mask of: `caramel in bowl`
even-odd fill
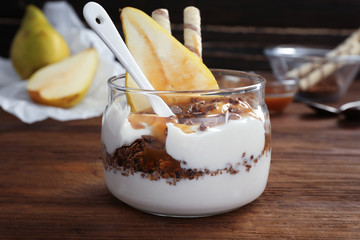
[[[274,80],[266,81],[265,92],[265,101],[270,113],[279,113],[283,111],[287,106],[291,104],[298,89],[298,82],[295,80],[290,79],[292,80]]]

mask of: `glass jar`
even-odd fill
[[[224,213],[240,207],[258,198],[264,190],[267,182],[270,167],[271,153],[270,141],[271,137],[269,114],[264,99],[265,79],[254,74],[230,70],[212,69],[213,73],[218,82],[220,89],[199,91],[151,91],[124,87],[125,75],[113,77],[108,81],[109,89],[109,102],[103,115],[102,128],[102,144],[105,181],[110,192],[123,202],[139,210],[158,215],[184,217],[198,217]],[[160,117],[155,115],[146,98],[150,93],[159,96],[169,105],[175,116],[169,117]]]

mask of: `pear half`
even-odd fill
[[[146,76],[152,85],[156,90],[195,90],[218,89],[217,82],[209,69],[205,66],[203,62],[175,38],[171,35],[149,16],[140,10],[130,7],[126,7],[121,10],[121,19],[126,43],[135,60]],[[138,95],[140,94],[130,93],[126,96],[133,111],[142,111],[150,106],[145,97]],[[183,97],[177,96],[166,97],[162,96],[165,101],[169,104],[175,104],[184,101]],[[137,85],[128,73],[125,84],[129,87],[137,87]]]
[[[65,108],[71,107],[79,103],[85,96],[93,80],[98,64],[98,54],[95,48],[91,48],[71,56],[61,61],[42,68],[32,75],[29,80],[26,87],[30,97],[33,101],[42,104]]]

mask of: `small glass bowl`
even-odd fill
[[[326,102],[336,101],[345,94],[359,71],[360,63],[360,56],[353,55],[333,56],[334,52],[328,49],[311,48],[298,45],[281,45],[273,47],[268,47],[263,51],[269,60],[274,76],[281,80],[290,78],[299,80],[299,87],[297,97],[299,99]]]
[[[287,80],[278,81],[274,79],[267,79],[266,83],[265,92],[265,101],[269,110],[270,114],[279,113],[281,112],[292,103],[298,89],[298,81],[293,79]]]

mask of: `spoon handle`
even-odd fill
[[[141,70],[134,59],[120,35],[116,28],[111,19],[103,7],[97,3],[93,2],[88,2],[83,9],[83,14],[85,19],[89,25],[109,48],[113,52],[115,56],[132,77],[140,88],[144,90],[155,90],[151,84]],[[170,109],[168,105],[158,96],[149,94],[146,95],[153,109],[156,114],[162,117],[167,117],[175,115]]]
[[[360,107],[360,101],[355,101],[353,102],[349,102],[341,106],[340,106],[339,110],[340,108],[340,111],[343,111],[350,108],[355,108]]]

